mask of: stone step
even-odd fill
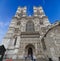
[[[14,59],[11,61],[49,61],[46,59],[41,58],[34,60],[28,59],[24,60],[26,59]],[[7,60],[2,60],[5,61]]]

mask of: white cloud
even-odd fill
[[[9,22],[2,22],[1,20],[0,25],[0,27],[8,26],[9,24]]]
[[[3,26],[3,22],[0,22],[0,26],[2,27]]]
[[[9,22],[4,22],[0,21],[0,45],[2,41],[2,40],[6,33],[8,25],[9,25]]]
[[[5,34],[5,31],[4,30],[0,30],[0,45],[1,43],[3,38]]]

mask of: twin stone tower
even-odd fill
[[[32,17],[31,15],[27,16],[26,13],[26,9],[27,9],[26,7],[20,8],[22,7],[18,7],[18,8],[14,17],[13,17],[11,22],[9,26],[8,32],[7,32],[5,37],[4,38],[2,43],[5,47],[7,49],[5,54],[5,58],[11,58],[16,61],[17,61],[17,59],[21,60],[22,59],[24,60],[26,57],[30,59],[29,57],[33,57],[33,59],[44,59],[45,61],[49,59],[54,61],[58,61],[58,60],[60,56],[60,51],[56,49],[60,48],[59,42],[57,44],[57,40],[59,41],[60,39],[60,32],[59,34],[60,30],[59,27],[60,27],[59,23],[51,25],[49,22],[48,18],[45,14],[41,6],[39,7],[35,7],[33,8],[34,12],[34,14]],[[57,33],[54,32],[56,31]],[[58,36],[53,36],[56,35]]]

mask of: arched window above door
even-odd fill
[[[29,32],[34,32],[35,30],[34,29],[34,25],[33,21],[28,21],[26,25],[26,31]]]

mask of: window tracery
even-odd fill
[[[28,21],[26,25],[26,31],[31,32],[35,31],[34,30],[34,23],[32,21]]]

